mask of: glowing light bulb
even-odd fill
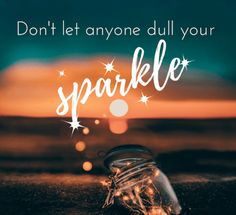
[[[126,201],[130,200],[129,199],[129,197],[127,196],[123,196],[123,200]]]
[[[115,196],[120,196],[121,194],[120,190],[119,192],[118,190],[115,194]]]
[[[140,188],[141,187],[137,186],[134,188],[136,192],[140,192]]]
[[[181,209],[174,191],[168,179],[162,171],[158,169],[151,152],[145,147],[137,145],[125,145],[114,148],[107,153],[104,162],[105,166],[111,171],[110,182],[108,188],[108,194],[103,207],[106,207],[114,203],[114,199],[116,199],[124,206],[133,212],[145,215],[159,215],[180,214]]]
[[[148,187],[147,190],[148,194],[153,195],[154,194],[154,190],[152,188]]]

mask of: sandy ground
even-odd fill
[[[102,187],[100,181],[105,179],[109,173],[103,166],[103,153],[115,146],[128,143],[145,145],[152,150],[158,165],[169,177],[180,201],[183,211],[182,215],[212,215],[233,214],[236,209],[236,124],[236,119],[214,120],[129,120],[129,130],[123,135],[115,135],[110,132],[108,122],[102,119],[99,125],[94,125],[94,119],[86,119],[86,124],[90,125],[90,133],[86,135],[78,132],[71,138],[70,131],[60,119],[54,119],[12,118],[0,117],[0,215],[19,214],[44,214],[87,215],[118,214],[122,215],[131,214],[119,206],[112,207],[106,210],[102,210],[102,206],[107,193],[106,188]],[[93,162],[93,170],[87,174],[82,170],[82,163],[87,160]],[[86,144],[86,150],[82,152],[75,151],[75,143],[82,139]]]
[[[100,180],[104,180],[104,176],[66,174],[28,174],[24,175],[20,174],[8,174],[10,175],[1,174],[0,187],[0,208],[1,214],[65,214],[69,215],[74,214],[84,215],[109,214],[130,214],[121,207],[112,207],[106,210],[102,209],[102,205],[106,194],[106,189],[100,185]],[[225,177],[213,175],[197,175],[183,174],[181,175],[172,175],[171,180],[183,208],[183,215],[216,214],[232,214],[235,209],[236,201],[235,187],[236,185],[236,177]]]

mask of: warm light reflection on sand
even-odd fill
[[[123,119],[110,119],[109,122],[109,128],[111,132],[117,134],[121,134],[126,132],[128,128],[128,125],[127,120]]]

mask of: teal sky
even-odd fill
[[[174,37],[161,37],[167,41],[168,46],[165,61],[167,61],[175,56],[182,56],[183,54],[190,59],[194,59],[194,69],[207,73],[215,73],[230,84],[236,85],[235,60],[235,44],[236,32],[235,23],[236,17],[235,13],[236,5],[234,1],[206,1],[201,0],[195,1],[189,1],[185,0],[177,1],[170,0],[152,1],[87,1],[85,2],[73,0],[51,1],[41,0],[43,1],[15,0],[12,1],[0,0],[0,27],[1,31],[0,36],[1,43],[0,60],[0,68],[2,72],[7,67],[21,60],[36,60],[48,62],[61,58],[72,57],[89,57],[95,55],[101,55],[124,56],[132,57],[134,49],[138,46],[144,47],[147,58],[152,60],[157,42],[162,38],[157,36],[152,37],[142,34],[138,37],[113,37],[106,41],[104,37],[96,37],[91,38],[82,35],[70,37],[55,36],[41,37],[37,36],[33,37],[26,36],[22,37],[16,37],[16,21],[22,20],[35,26],[41,26],[46,24],[48,20],[54,21],[58,25],[63,19],[71,26],[77,21],[82,29],[88,26],[101,26],[105,27],[118,26],[137,26],[141,28],[141,33],[145,30],[147,26],[152,25],[154,18],[162,26],[170,19],[174,19],[176,31],[181,26],[200,26],[204,27],[215,26],[215,34],[211,37],[188,37],[182,42],[178,31]]]

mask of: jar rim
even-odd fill
[[[104,160],[104,166],[109,169],[111,163],[119,159],[127,159],[132,158],[135,156],[139,156],[145,159],[153,159],[153,155],[151,151],[147,148],[141,145],[133,144],[128,144],[124,145],[121,145],[113,148],[106,153]]]

